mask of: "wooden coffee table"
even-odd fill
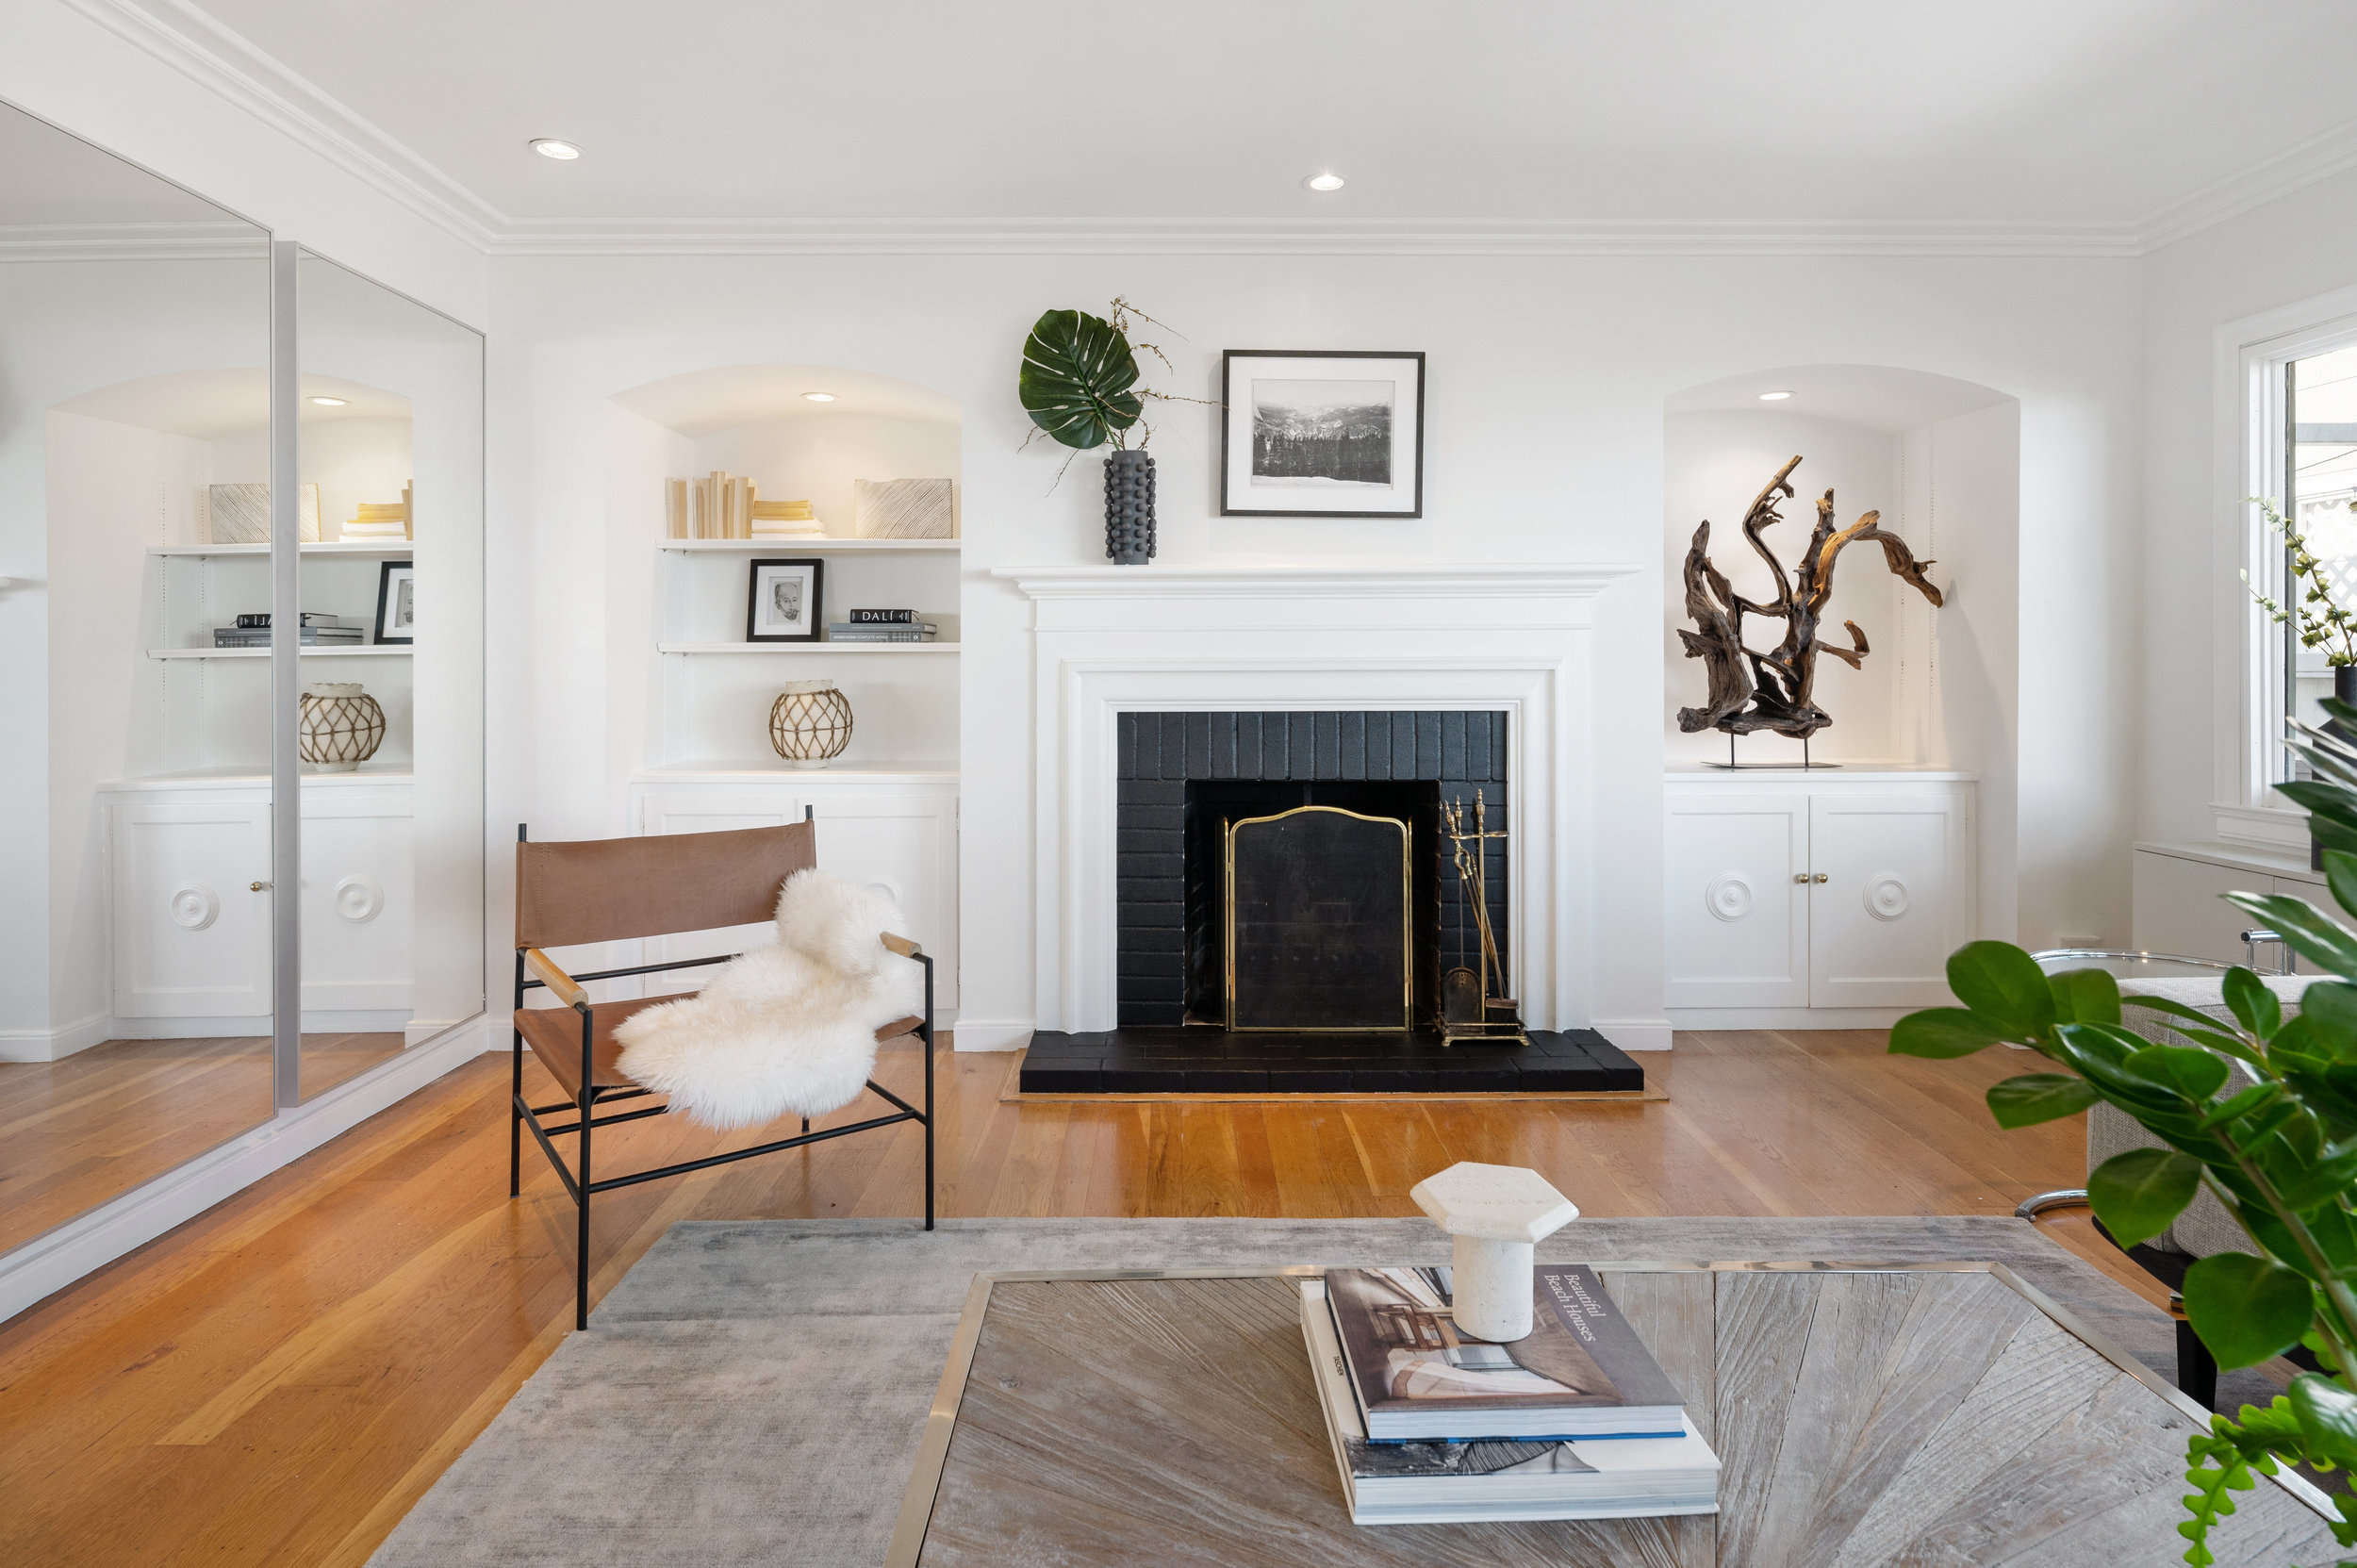
[[[1693,1263],[1600,1267],[1605,1283],[1680,1390],[1722,1461],[1718,1516],[1591,1522],[1357,1527],[1350,1523],[1301,1342],[1296,1279],[1318,1270],[987,1275],[974,1281],[887,1559],[897,1568],[1158,1563],[1316,1568],[1501,1564],[1870,1568],[1875,1564],[2163,1565],[2179,1561],[2185,1438],[2206,1413],[2000,1265]],[[2287,1476],[2243,1494],[2212,1540],[2221,1563],[2283,1564],[2332,1559],[2326,1500],[2303,1480]]]

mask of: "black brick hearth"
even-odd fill
[[[1436,1036],[1386,1033],[1357,1035],[1260,1034],[1204,1029],[1123,1029],[1093,1034],[1034,1033],[1019,1075],[1024,1094],[1169,1093],[1511,1093],[1642,1090],[1645,1076],[1638,1064],[1593,1031],[1533,1032],[1529,1048],[1441,1047]]]

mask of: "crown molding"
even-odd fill
[[[89,261],[136,259],[183,259],[267,258],[267,233],[241,222],[224,221],[212,223],[157,223],[0,225],[0,261]]]
[[[2132,256],[2139,253],[2139,238],[2124,224],[1986,222],[1832,222],[1600,221],[1511,223],[1317,224],[1115,219],[1016,221],[963,224],[791,229],[514,224],[498,234],[488,248],[498,256],[987,255],[1181,255],[1643,256]]]
[[[486,252],[497,233],[513,226],[507,216],[383,130],[185,0],[61,0],[67,6],[450,234]]]
[[[2357,120],[2349,121],[2128,222],[1970,220],[1746,221],[1607,220],[1503,223],[1310,224],[1208,220],[1012,220],[953,224],[800,228],[647,224],[552,224],[517,222],[412,149],[186,0],[60,0],[67,6],[188,76],[438,227],[492,256],[513,257],[1011,255],[1164,255],[1639,257],[1697,256],[2134,257],[2357,166]]]
[[[2283,152],[2249,166],[2151,212],[2135,225],[2142,237],[2141,250],[2150,253],[2357,166],[2357,119],[2340,124]]]

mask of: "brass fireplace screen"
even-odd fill
[[[1225,1024],[1232,1031],[1406,1031],[1413,1028],[1410,831],[1407,821],[1308,804],[1280,814],[1235,820],[1226,834]]]

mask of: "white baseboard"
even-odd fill
[[[958,1051],[1011,1051],[1026,1047],[1035,1026],[1030,1019],[961,1019],[954,1026],[954,1049]]]
[[[303,1156],[479,1054],[486,1022],[478,1016],[296,1108],[282,1110],[272,1120],[0,1256],[0,1321],[4,1321]]]
[[[1670,1050],[1673,1026],[1668,1019],[1656,1017],[1633,1019],[1594,1019],[1590,1026],[1623,1051]]]
[[[0,1063],[42,1063],[59,1060],[115,1037],[111,1031],[112,1017],[103,1013],[54,1031],[0,1031]]]
[[[1887,1029],[1902,1017],[1920,1009],[1906,1007],[1880,1008],[1691,1008],[1668,1010],[1670,1026],[1678,1030],[1717,1031],[1765,1029]]]

